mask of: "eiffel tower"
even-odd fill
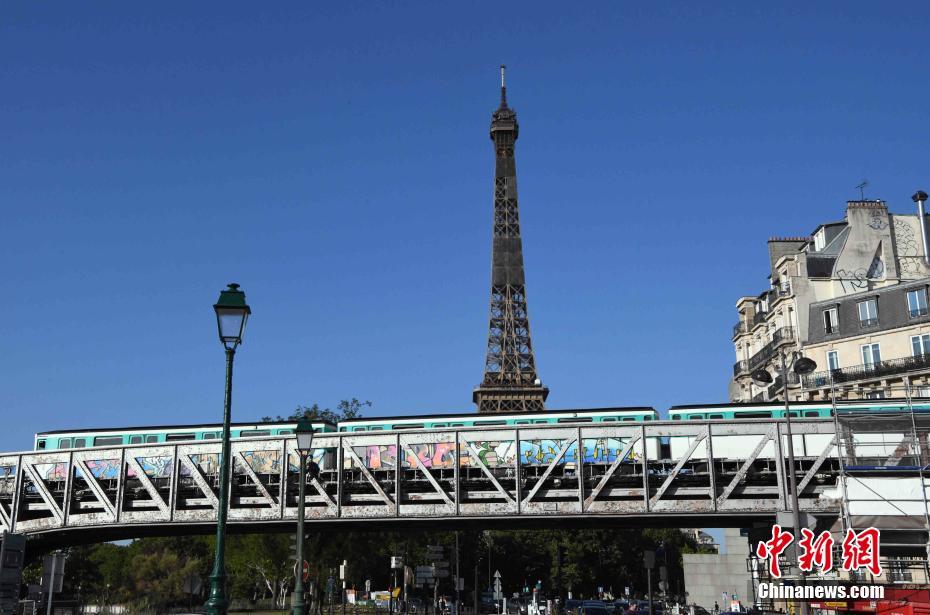
[[[542,385],[537,375],[530,334],[525,291],[524,269],[519,221],[514,148],[519,130],[515,112],[509,108],[506,99],[505,68],[501,65],[501,98],[499,108],[493,112],[489,138],[494,142],[495,155],[493,245],[488,346],[483,381],[473,392],[473,402],[477,404],[479,413],[542,412],[549,390]]]

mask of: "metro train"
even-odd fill
[[[314,428],[320,433],[387,433],[408,430],[433,430],[451,427],[491,427],[531,429],[536,426],[551,425],[577,426],[640,423],[660,420],[658,412],[652,407],[630,407],[576,410],[553,410],[540,413],[487,415],[457,413],[453,414],[358,418],[342,421],[337,425],[321,422],[314,423]],[[221,424],[201,424],[127,428],[66,430],[42,432],[35,434],[35,450],[54,450],[141,444],[153,444],[218,439],[221,435]],[[672,423],[700,421],[710,424],[741,419],[784,419],[785,411],[780,401],[754,404],[684,405],[671,407],[667,415]],[[841,402],[836,406],[840,414],[891,414],[908,412],[910,408],[905,400],[882,399]],[[231,433],[233,439],[271,437],[292,434],[297,426],[294,422],[233,423]],[[714,456],[718,458],[741,458],[758,443],[759,435],[713,435]],[[647,440],[647,454],[652,459],[663,457],[678,459],[691,447],[693,436],[658,436]],[[824,420],[833,417],[830,402],[791,402],[791,416],[803,422]],[[892,452],[903,434],[884,433],[858,435],[858,444],[874,449],[875,457]],[[830,435],[795,435],[795,449],[799,455],[818,454],[830,441]],[[913,399],[912,408],[917,413],[930,412],[930,398]],[[771,458],[775,453],[774,442],[769,442],[761,453],[761,458]],[[707,443],[703,442],[692,454],[692,458],[706,457]],[[611,437],[605,448],[617,448],[620,439]],[[634,455],[642,455],[641,442],[633,451]]]

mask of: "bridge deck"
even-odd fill
[[[321,434],[314,440],[314,457],[322,472],[307,484],[307,522],[325,524],[337,522],[434,523],[456,527],[484,522],[545,525],[570,518],[598,523],[678,523],[681,517],[722,526],[729,520],[771,516],[787,507],[784,422],[771,420],[654,422],[631,425],[535,426],[526,429],[470,428],[394,432]],[[0,456],[0,529],[29,534],[92,531],[109,535],[145,534],[166,527],[199,526],[215,523],[218,500],[219,441],[19,453]],[[229,519],[230,524],[290,524],[296,519],[298,483],[296,441],[293,436],[234,440],[232,450]],[[836,491],[838,462],[833,421],[805,420],[793,422],[801,508],[807,512],[836,515],[839,508]]]

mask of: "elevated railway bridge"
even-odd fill
[[[648,526],[724,527],[769,521],[790,506],[785,420],[745,419],[683,422],[659,421],[626,425],[553,425],[518,428],[471,427],[359,433],[323,433],[315,437],[313,457],[321,471],[307,483],[307,522],[318,529],[335,526],[398,527],[418,524],[441,528],[490,527],[494,528],[639,525]],[[31,535],[56,544],[208,531],[215,527],[218,503],[220,441],[22,452],[0,455],[0,530]],[[919,479],[926,509],[923,469],[928,462],[918,448],[922,437],[902,424],[874,426],[868,434],[853,434],[830,419],[792,420],[800,509],[830,523],[850,510],[840,478],[852,474],[879,485]],[[294,435],[233,440],[228,519],[231,531],[262,531],[291,528],[297,519],[298,461]],[[913,516],[922,509],[913,497],[889,508]]]

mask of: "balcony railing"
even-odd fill
[[[775,354],[777,350],[783,343],[796,341],[796,336],[794,327],[782,327],[773,333],[772,340],[764,346],[748,360],[749,366],[749,371],[753,370],[767,362]]]
[[[777,375],[772,384],[767,389],[768,399],[773,400],[781,396],[783,392],[783,383],[784,381],[782,375]],[[793,385],[797,385],[799,381],[797,374],[793,372],[790,372],[788,381],[789,383],[789,387]]]
[[[928,307],[918,307],[920,308],[910,309],[909,314],[910,318],[917,318],[921,316],[924,316],[928,314]]]
[[[930,354],[921,354],[919,355],[889,360],[832,370],[833,381],[837,384],[875,378],[921,370],[930,369]],[[804,388],[820,388],[829,386],[831,371],[827,370],[804,376],[803,383]]]
[[[868,318],[866,319],[860,319],[859,324],[862,329],[874,327],[878,325],[878,318]]]
[[[749,372],[748,361],[744,360],[740,360],[742,361],[737,361],[734,365],[734,377],[738,377],[740,374]]]
[[[768,312],[760,311],[753,316],[752,321],[751,327],[754,327],[759,324],[765,322],[767,315],[768,317]]]

